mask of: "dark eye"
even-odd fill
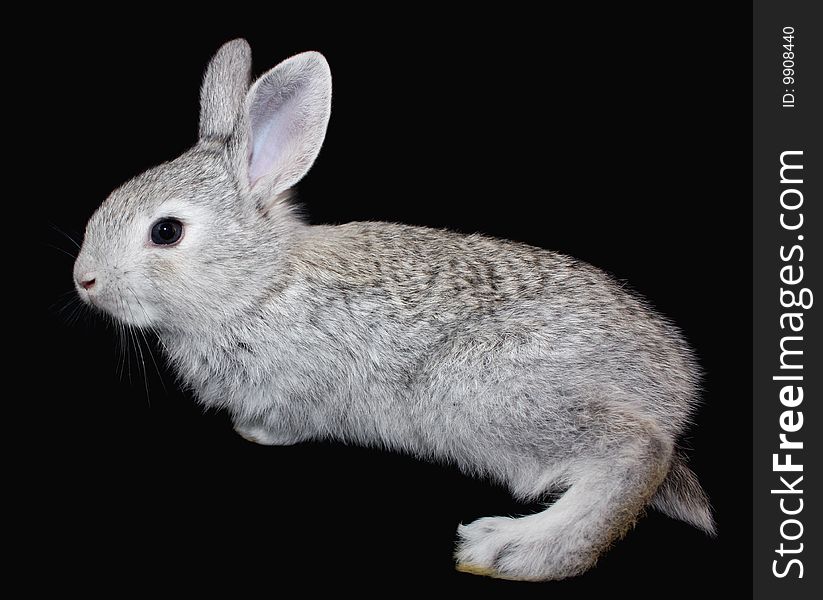
[[[158,220],[152,227],[151,232],[151,239],[154,244],[161,245],[172,245],[179,241],[182,235],[183,229],[183,224],[178,220],[171,218]]]

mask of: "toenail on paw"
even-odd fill
[[[467,563],[458,562],[455,567],[457,571],[469,574],[492,577],[499,577],[499,573],[492,569],[478,565]]]

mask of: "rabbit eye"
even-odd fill
[[[166,218],[158,221],[152,226],[151,233],[151,241],[157,245],[171,245],[177,243],[181,238],[183,231],[183,224],[178,220],[171,218]]]

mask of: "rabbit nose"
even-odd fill
[[[92,273],[87,273],[82,276],[78,278],[78,283],[83,289],[90,290],[96,283],[96,274]]]

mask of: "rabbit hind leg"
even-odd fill
[[[639,425],[634,431],[628,431],[606,451],[590,458],[577,461],[567,475],[570,486],[556,502],[541,512],[519,518],[487,517],[459,527],[458,532],[459,539],[455,557],[460,571],[506,579],[527,580],[556,580],[580,574],[592,566],[603,551],[631,527],[666,475],[671,457],[672,445],[655,427]]]

